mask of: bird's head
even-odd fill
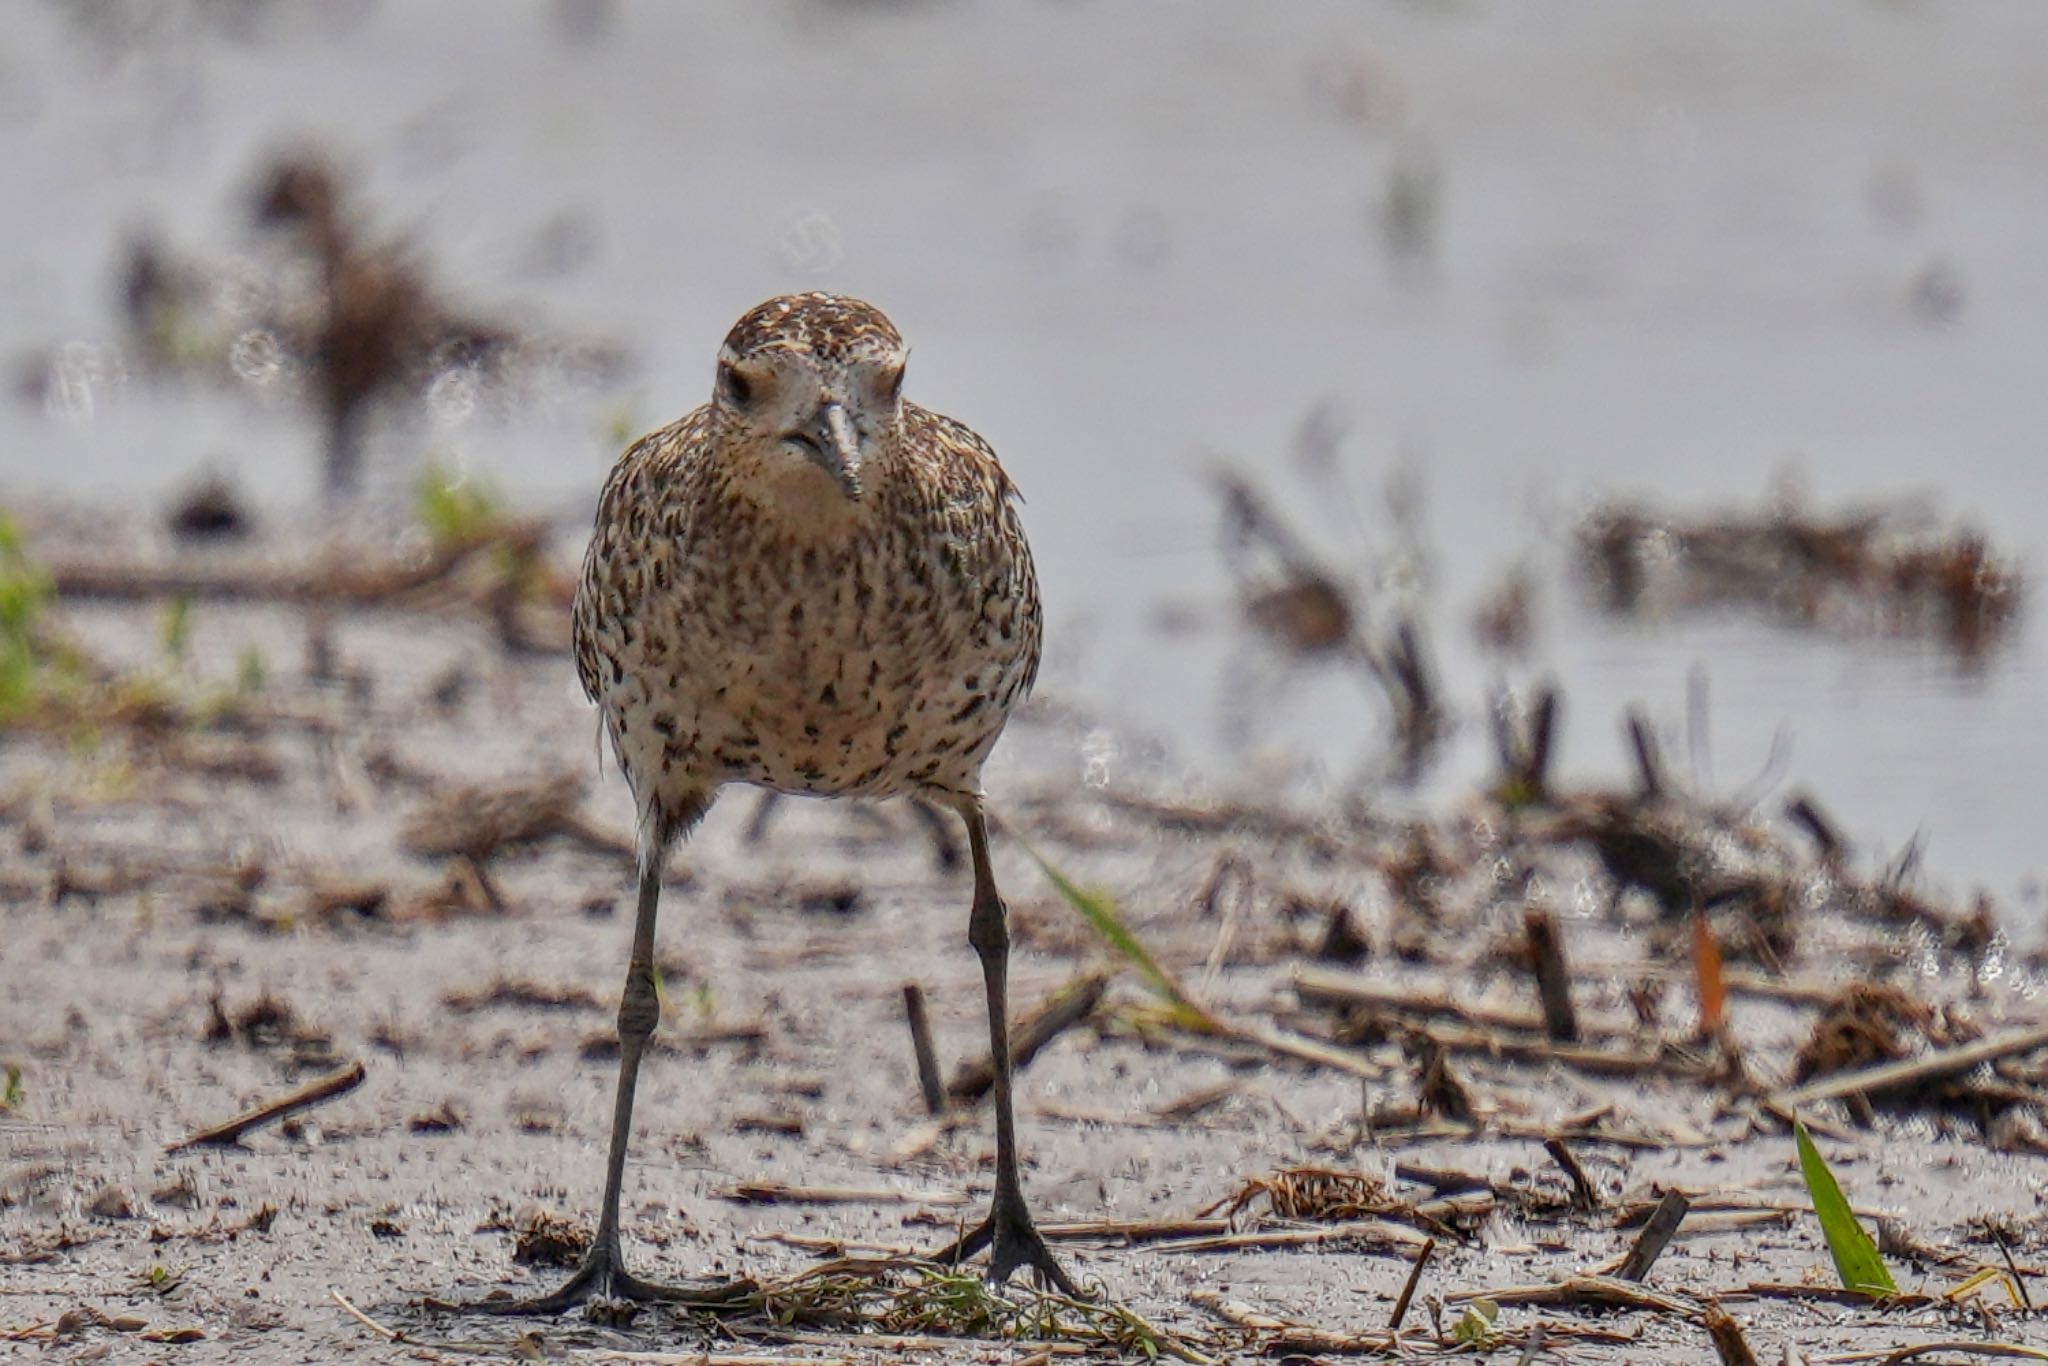
[[[861,496],[863,463],[900,425],[906,346],[893,324],[875,306],[826,292],[776,297],[749,311],[731,330],[720,350],[713,406],[724,430],[742,434],[771,458],[800,462],[826,473],[849,500]]]

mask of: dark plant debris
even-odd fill
[[[1796,627],[1856,635],[1926,636],[1943,641],[1963,660],[1975,660],[2000,644],[2021,611],[2023,582],[2019,571],[1972,528],[1934,528],[1926,517],[1901,509],[1875,509],[1830,515],[1810,509],[1798,495],[1788,494],[1763,507],[1690,517],[1623,500],[1596,507],[1578,525],[1579,569],[1601,606],[1618,615],[1657,618],[1684,612],[1745,609]]]

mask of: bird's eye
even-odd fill
[[[878,392],[885,400],[893,402],[900,394],[904,379],[905,367],[899,364],[881,371],[877,378],[876,385]]]
[[[744,407],[750,403],[753,395],[753,387],[751,382],[731,365],[721,365],[718,377],[726,397],[735,407]]]

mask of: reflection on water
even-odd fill
[[[381,428],[368,453],[387,490],[425,453],[581,519],[623,428],[655,425],[705,396],[716,338],[749,303],[791,287],[841,287],[884,303],[917,348],[911,391],[991,435],[1024,488],[1054,625],[1048,684],[1097,703],[1208,772],[1270,771],[1274,751],[1333,785],[1350,782],[1383,746],[1382,704],[1341,670],[1269,677],[1243,743],[1223,738],[1242,652],[1206,469],[1226,455],[1259,473],[1333,564],[1381,588],[1404,526],[1428,552],[1396,586],[1426,617],[1458,729],[1441,779],[1448,791],[1489,766],[1481,699],[1495,680],[1561,682],[1563,773],[1623,773],[1622,708],[1639,699],[1717,791],[1738,789],[1787,733],[1786,779],[1815,791],[1866,854],[1924,835],[1935,876],[2011,893],[2040,868],[2042,633],[2022,631],[1973,670],[1934,645],[1818,638],[1736,617],[1614,625],[1560,586],[1567,533],[1596,497],[1627,492],[1682,506],[1756,500],[1790,467],[1824,506],[1925,491],[2035,568],[2048,535],[2048,387],[2038,381],[2048,328],[2048,13],[2035,6],[1739,4],[1729,8],[1314,3],[1165,12],[1140,0],[1023,4],[498,4],[312,6],[119,0],[22,6],[0,41],[0,154],[15,209],[0,226],[0,354],[39,357],[34,401],[0,406],[0,481],[8,490],[154,498],[212,462],[271,500],[310,501],[318,479],[315,428],[278,405],[150,381],[115,343],[114,261],[138,225],[221,255],[244,248],[249,169],[284,143],[319,136],[457,300],[518,303],[519,322],[627,343],[634,374],[510,408],[484,402],[459,367],[431,385],[430,419]],[[1514,570],[1529,576],[1527,659],[1502,665],[1465,624]],[[1340,417],[1324,451],[1358,495],[1353,516],[1294,470],[1294,432],[1311,412]],[[232,369],[270,375],[288,359],[258,331],[232,334]],[[1686,743],[1685,678],[1697,666],[1710,681],[1709,733]],[[1381,510],[1387,473],[1412,468],[1420,499],[1408,523]]]

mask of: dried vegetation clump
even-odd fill
[[[245,211],[252,238],[241,252],[217,258],[186,254],[149,229],[131,234],[114,269],[121,335],[118,345],[69,345],[24,366],[30,387],[57,409],[84,408],[98,392],[136,381],[224,385],[267,397],[285,396],[309,409],[322,434],[325,484],[330,494],[349,494],[362,484],[370,423],[378,413],[432,411],[453,418],[483,404],[509,405],[552,386],[589,386],[614,379],[626,368],[622,353],[609,343],[551,336],[453,299],[418,244],[378,235],[360,204],[365,197],[337,161],[318,147],[303,146],[269,156],[253,170]],[[174,522],[184,534],[207,537],[241,534],[248,526],[239,501],[219,487],[181,503]]]
[[[1623,616],[1663,617],[1685,612],[1744,608],[1797,627],[1840,633],[1925,636],[1940,641],[1965,660],[1976,660],[2000,643],[2019,614],[2023,584],[2017,567],[1993,553],[1981,533],[1968,528],[1938,528],[1902,510],[1872,510],[1828,517],[1789,497],[1765,508],[1691,518],[1624,501],[1598,506],[1581,521],[1577,532],[1581,572],[1603,608]]]

